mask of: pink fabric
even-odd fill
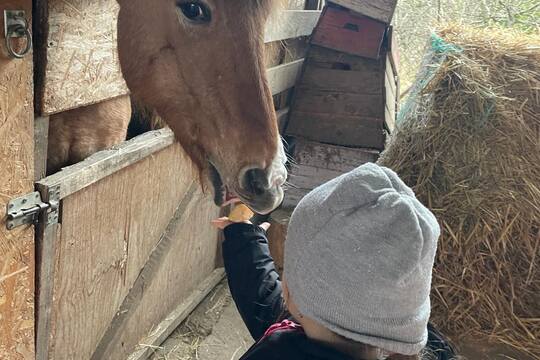
[[[263,339],[269,336],[278,331],[287,330],[298,330],[302,332],[303,332],[303,330],[302,326],[289,320],[285,320],[280,323],[277,323],[269,327],[262,338]]]

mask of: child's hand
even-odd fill
[[[236,222],[232,222],[228,217],[222,217],[211,221],[212,225],[221,230],[223,230],[230,225],[234,224]],[[267,222],[265,222],[261,224],[258,226],[260,227],[267,232],[271,225],[271,224]],[[249,221],[244,221],[240,223],[253,224]]]
[[[231,212],[228,217],[223,217],[216,219],[211,222],[216,228],[223,230],[230,225],[237,223],[241,223],[252,224],[250,220],[254,215],[252,211],[238,199],[231,199],[230,201],[226,202],[223,206],[233,205],[233,208]],[[259,225],[260,227],[266,231],[270,228],[270,223],[265,222]]]

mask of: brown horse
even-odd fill
[[[201,171],[208,170],[216,191],[216,201],[219,205],[229,192],[238,197],[258,213],[268,213],[279,205],[283,197],[282,186],[286,180],[285,155],[278,131],[271,92],[265,74],[264,51],[264,25],[274,4],[274,0],[118,0],[120,7],[118,26],[118,50],[123,75],[134,97],[155,109],[170,127],[187,153]]]
[[[74,164],[97,152],[111,147],[125,140],[127,129],[131,116],[132,109],[129,96],[122,96],[113,99],[56,114],[50,116],[48,141],[47,166],[47,174],[49,175],[59,171],[62,167]]]

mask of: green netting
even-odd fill
[[[430,103],[426,97],[430,97],[422,92],[435,76],[439,68],[447,58],[448,54],[462,51],[461,47],[445,42],[438,34],[432,33],[429,40],[427,53],[424,58],[415,82],[405,102],[400,109],[396,122],[398,127],[411,114],[420,114],[426,111],[422,111],[419,107],[420,103],[426,104]]]

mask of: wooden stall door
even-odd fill
[[[32,191],[34,175],[33,163],[33,84],[32,53],[28,54],[24,59],[13,60],[7,56],[4,35],[4,10],[25,10],[27,20],[31,21],[31,0],[1,0],[0,5],[0,153],[0,359],[18,360],[19,359],[34,359],[34,232],[31,226],[22,227],[8,232],[5,222],[6,205],[11,199]]]

